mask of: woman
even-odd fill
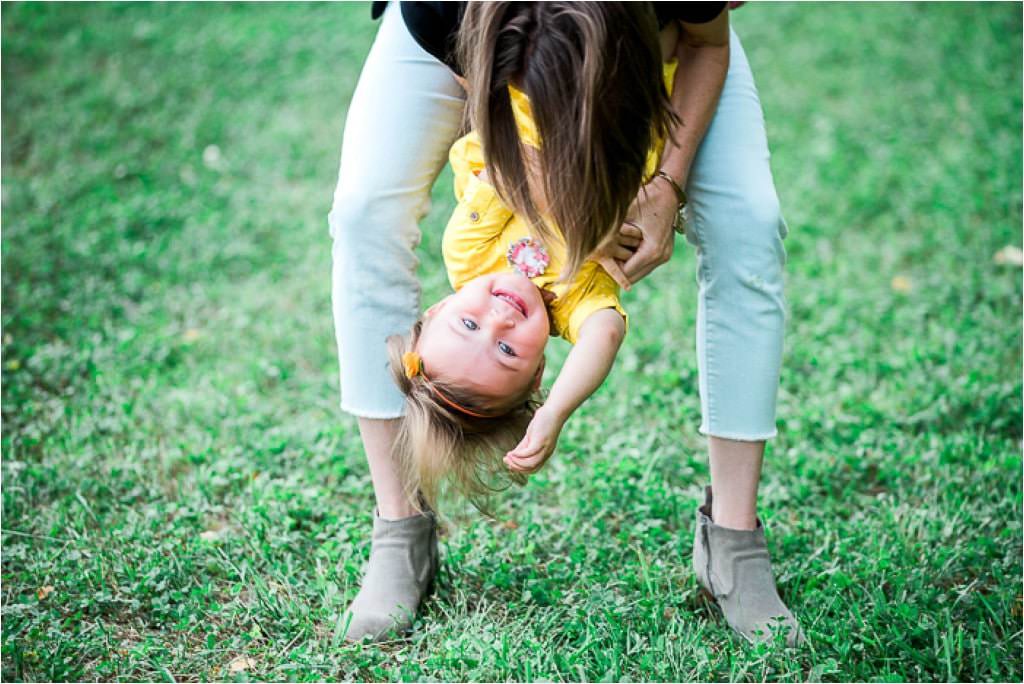
[[[699,292],[697,334],[703,433],[708,434],[711,478],[706,504],[698,510],[694,557],[698,580],[712,593],[732,628],[749,639],[761,638],[772,621],[783,621],[790,644],[802,639],[795,619],[778,598],[755,505],[765,440],[773,436],[783,329],[782,242],[785,232],[770,171],[763,117],[750,70],[738,39],[730,30],[725,3],[653,3],[663,57],[679,59],[671,103],[678,120],[661,161],[661,174],[639,192],[618,237],[604,244],[602,263],[623,286],[630,286],[670,258],[674,245],[674,221],[686,187],[689,215],[687,238],[697,246]],[[397,464],[390,459],[403,397],[387,378],[385,338],[410,327],[418,314],[420,289],[415,275],[418,221],[426,212],[431,187],[460,128],[466,97],[456,56],[457,30],[466,13],[463,3],[374,4],[383,21],[350,105],[330,225],[334,241],[333,298],[341,371],[342,408],[357,416],[377,500],[370,560],[361,590],[351,606],[347,638],[378,637],[408,624],[432,580],[437,561],[434,516],[421,514],[405,496]],[[538,67],[530,58],[554,34],[545,30],[566,6],[600,16],[603,3],[491,3],[468,10],[473,32],[463,32],[463,44],[478,52],[495,46],[468,37],[487,35],[488,22],[521,24],[524,70]],[[488,108],[475,99],[471,114],[487,148],[502,146],[501,130],[489,131]],[[602,40],[579,28],[579,40]],[[516,171],[498,166],[497,178]]]

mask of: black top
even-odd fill
[[[411,2],[402,0],[401,7],[403,18],[411,34],[421,47],[444,63],[457,73],[461,73],[455,59],[454,52],[456,35],[465,9],[466,2],[420,1]],[[660,29],[674,20],[690,23],[706,23],[717,17],[726,6],[726,2],[652,2]],[[377,20],[382,14],[388,2],[373,2],[371,6],[371,17]]]

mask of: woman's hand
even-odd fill
[[[632,285],[646,276],[657,267],[669,261],[673,253],[675,233],[673,228],[676,216],[677,198],[673,189],[666,180],[656,177],[641,188],[630,214],[632,223],[640,230],[641,240],[634,253],[621,263],[621,273]]]
[[[555,450],[560,432],[564,424],[563,420],[552,411],[546,409],[542,406],[535,413],[528,427],[526,434],[520,442],[512,451],[508,452],[504,460],[509,469],[515,472],[530,474],[534,473],[540,469]]]
[[[643,236],[642,230],[631,221],[621,226],[618,232],[609,237],[594,253],[593,258],[623,289],[628,291],[631,287],[631,283],[622,270],[622,264],[628,261],[634,254],[641,243]]]

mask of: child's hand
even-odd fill
[[[550,456],[554,452],[560,432],[564,424],[564,419],[557,416],[554,412],[541,407],[534,415],[528,427],[526,434],[517,446],[505,456],[504,461],[511,471],[527,474],[531,474],[539,470]]]

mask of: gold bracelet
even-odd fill
[[[663,170],[659,169],[654,176],[660,177],[667,181],[671,186],[676,194],[678,205],[676,210],[680,210],[687,205],[688,199],[686,193],[675,180],[668,173]]]
[[[673,224],[673,228],[676,233],[685,234],[685,223],[684,210],[687,206],[688,200],[686,193],[672,177],[666,172],[660,169],[656,172],[655,177],[661,177],[670,184],[676,195],[678,203]]]

